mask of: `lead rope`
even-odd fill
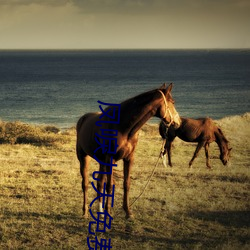
[[[160,153],[156,163],[152,171],[151,175],[150,175],[146,184],[142,191],[137,197],[129,206],[130,207],[132,207],[139,199],[143,194],[145,191],[149,183],[152,178],[156,168],[158,166],[160,158],[162,157],[162,153],[164,152],[164,148],[166,140],[167,139],[164,139],[162,144]],[[121,211],[117,213],[114,213],[117,215],[121,213]]]
[[[129,207],[133,207],[131,206],[135,204],[134,203],[138,201],[138,199],[142,196],[146,189],[149,183],[152,178],[156,168],[158,166],[160,158],[162,158],[164,150],[164,146],[165,146],[166,139],[163,139],[163,143],[162,144],[160,153],[156,163],[152,171],[151,175],[150,175],[146,184],[144,188],[140,194],[138,196],[129,206]],[[168,110],[168,112],[169,112],[171,119],[170,123],[167,125],[171,125],[171,124],[173,121],[173,116],[168,106],[167,101],[165,96],[161,90],[158,90],[161,94],[164,100],[165,106],[165,114],[163,118],[165,118]],[[167,126],[166,127],[166,135],[169,127],[170,126]]]
[[[134,203],[138,201],[138,199],[142,196],[146,189],[149,183],[152,178],[157,166],[158,166],[160,158],[162,157],[162,154],[164,149],[165,141],[166,141],[164,138],[163,142],[159,156],[155,165],[150,176],[149,177],[147,182],[144,188],[140,194],[138,196],[129,206],[129,207],[133,207],[131,206],[135,204]]]
[[[163,139],[163,143],[162,144],[160,153],[156,163],[152,171],[151,175],[150,175],[146,184],[142,191],[137,197],[129,206],[130,207],[131,207],[135,204],[134,203],[138,201],[141,196],[142,196],[146,189],[149,183],[152,178],[156,168],[158,166],[160,158],[162,158],[164,150],[164,146],[165,146],[166,139]],[[166,98],[160,89],[159,91],[163,97],[165,104],[165,108],[166,108],[164,117],[162,118],[165,118],[167,111],[170,113],[171,121],[169,124],[170,125],[172,123],[173,117],[171,112],[167,104]],[[170,126],[166,126],[166,134],[169,127]],[[117,213],[115,214],[117,215],[121,213],[121,212]]]

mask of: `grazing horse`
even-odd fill
[[[167,87],[164,83],[159,89],[152,90],[125,101],[120,104],[120,120],[119,124],[109,123],[111,119],[107,116],[102,116],[102,113],[88,113],[81,117],[77,124],[77,139],[76,150],[78,159],[80,163],[80,172],[82,176],[83,202],[83,211],[84,217],[88,217],[87,193],[88,191],[88,176],[89,162],[91,158],[94,158],[94,152],[99,146],[94,137],[96,133],[100,134],[100,129],[104,129],[117,130],[117,144],[112,146],[113,148],[117,146],[116,153],[112,155],[107,152],[103,154],[98,153],[97,158],[104,163],[114,163],[123,158],[124,168],[124,190],[123,207],[126,213],[127,218],[132,217],[132,213],[129,207],[129,200],[130,178],[131,168],[134,158],[134,152],[138,139],[138,130],[153,116],[161,118],[164,123],[178,127],[180,124],[180,118],[174,106],[174,101],[171,96],[172,84]],[[110,166],[106,165],[100,164],[100,172],[111,172],[111,174],[99,174],[97,181],[97,188],[101,194],[104,184],[104,178],[107,178],[106,189],[108,195],[112,194],[113,176]],[[109,214],[110,212],[111,198],[109,195],[106,201],[105,208]],[[102,198],[99,198],[99,210],[101,211]],[[102,128],[96,125],[97,121],[102,121]],[[107,107],[103,112],[107,112],[112,107]],[[116,111],[116,116],[118,115]]]
[[[177,129],[172,126],[166,128],[165,124],[161,122],[159,126],[159,132],[162,138],[166,140],[163,152],[162,151],[162,156],[165,156],[166,151],[168,155],[168,163],[172,168],[171,155],[171,149],[172,143],[177,135],[182,141],[191,142],[198,142],[197,147],[191,160],[189,163],[189,167],[191,167],[195,158],[196,158],[201,148],[205,147],[206,163],[207,168],[211,168],[209,160],[209,144],[214,141],[218,144],[220,151],[220,159],[224,165],[228,164],[231,148],[228,147],[228,141],[223,134],[221,129],[215,125],[211,118],[205,118],[195,119],[185,118],[181,117],[181,124],[178,129]],[[166,167],[166,161],[165,157],[164,158],[163,162]]]

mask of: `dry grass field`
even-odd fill
[[[240,116],[230,117],[217,121],[233,148],[230,167],[223,166],[219,159],[219,150],[215,143],[211,144],[211,163],[214,169],[208,170],[205,166],[205,155],[202,149],[191,170],[187,167],[196,146],[176,139],[174,144],[172,161],[174,165],[173,169],[167,168],[160,162],[145,192],[133,206],[134,220],[126,220],[122,207],[123,185],[122,162],[119,163],[115,173],[115,198],[111,230],[105,233],[98,233],[98,239],[111,239],[112,249],[250,249],[250,150],[250,113]],[[55,127],[34,127],[20,123],[0,123],[0,249],[87,249],[88,225],[92,218],[84,220],[82,216],[82,201],[81,180],[78,161],[75,154],[75,133],[74,129],[59,133]],[[159,155],[161,143],[157,125],[145,125],[140,132],[139,142],[136,151],[135,165],[133,169],[130,198],[131,202],[138,196],[145,185],[153,169]],[[89,192],[89,203],[95,198],[95,193],[90,185]],[[92,160],[90,172],[98,169],[98,165]]]

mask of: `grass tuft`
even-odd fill
[[[54,126],[35,126],[27,124],[17,121],[13,122],[0,122],[0,143],[3,144],[30,144],[40,146],[44,145],[45,146],[50,146],[57,143],[66,143],[69,141],[67,137],[59,134],[60,131],[61,130]]]

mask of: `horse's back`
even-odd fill
[[[216,124],[214,122],[210,117],[206,117],[205,119],[204,117],[204,123],[203,121],[204,127],[204,129],[212,133],[214,133],[218,128]]]
[[[202,118],[193,119],[191,118],[183,118],[182,116],[182,123],[180,128],[178,129],[177,134],[182,140],[189,142],[198,142],[202,140],[214,141],[214,131],[216,127],[212,119],[208,117]]]
[[[182,122],[182,125],[185,126],[189,127],[193,127],[208,128],[208,129],[211,128],[215,127],[214,121],[209,117],[204,117],[206,118],[199,118],[195,119],[189,118],[181,118]]]

